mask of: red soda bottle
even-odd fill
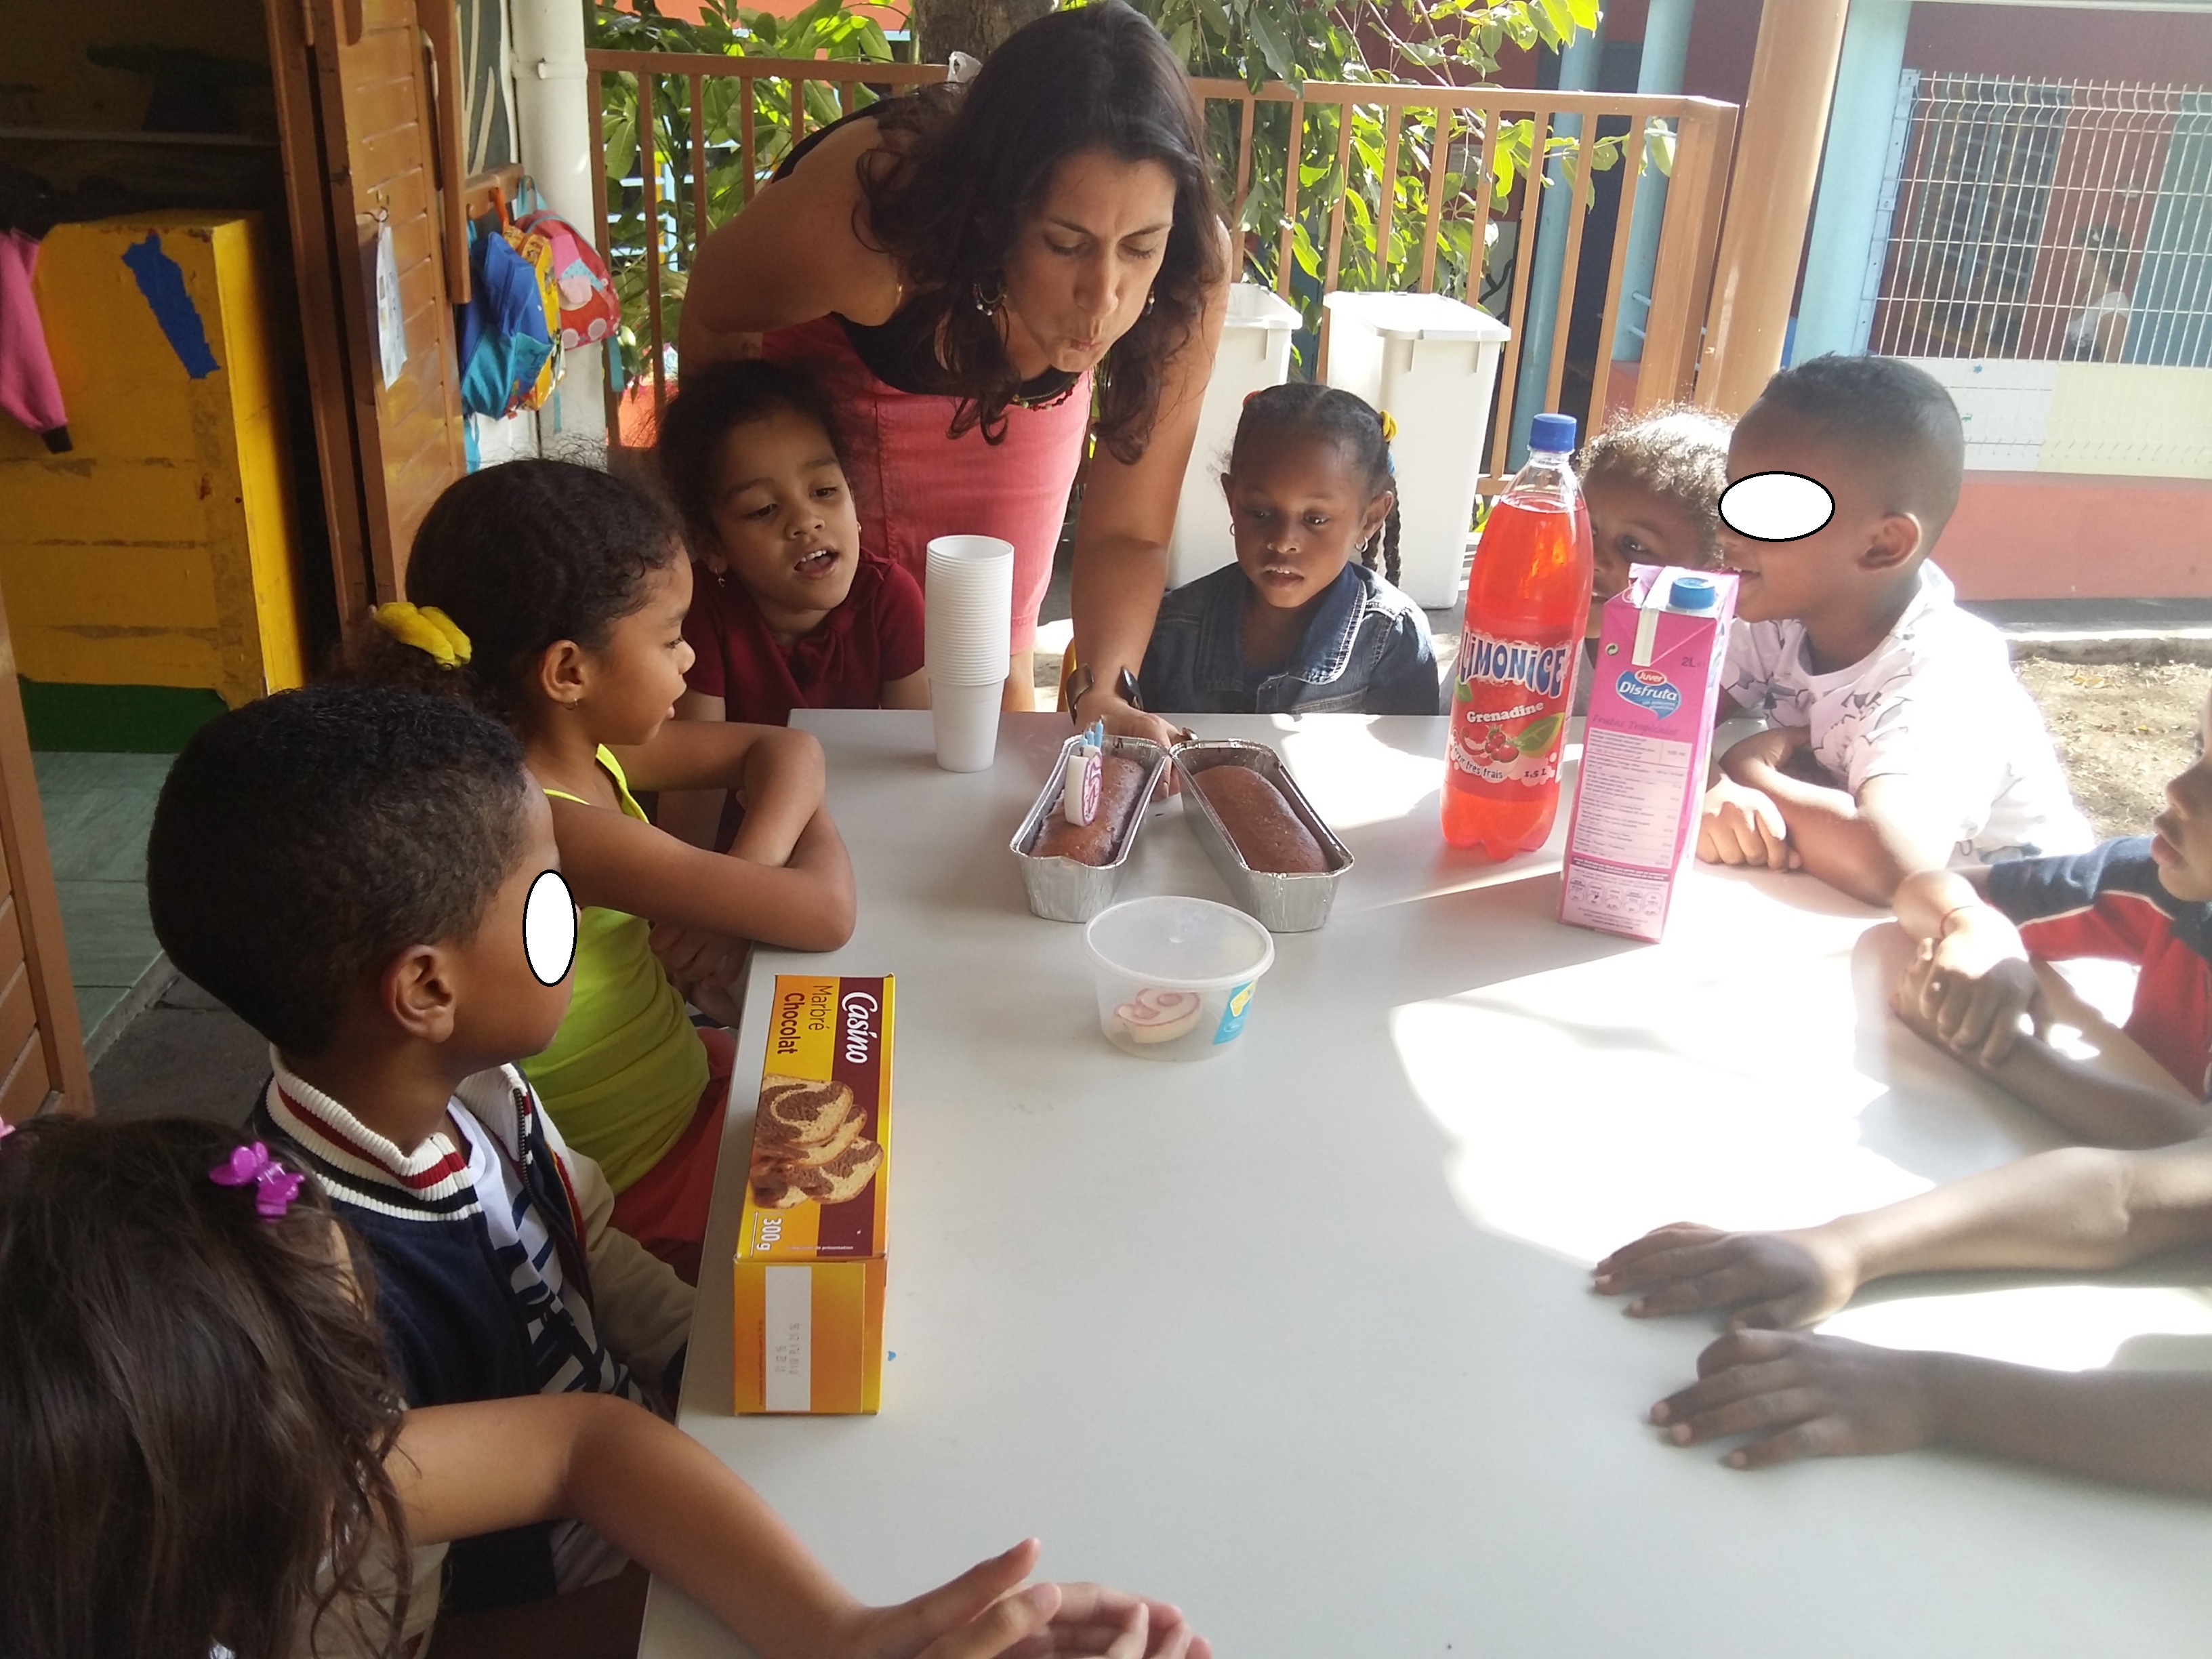
[[[1542,847],[1555,820],[1571,692],[1591,599],[1592,538],[1587,511],[1569,461],[1577,432],[1574,417],[1546,412],[1532,420],[1528,461],[1487,518],[1474,561],[1457,659],[1443,796],[1443,829],[1447,842],[1498,860]]]

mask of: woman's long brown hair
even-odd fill
[[[1223,229],[1217,195],[1204,150],[1200,115],[1182,68],[1157,27],[1122,0],[1099,0],[1049,15],[1020,29],[994,52],[969,85],[884,101],[872,112],[885,132],[905,135],[888,164],[863,160],[864,240],[890,253],[907,283],[906,313],[939,342],[941,360],[961,398],[954,434],[978,426],[994,441],[1021,385],[1005,349],[996,319],[975,301],[997,291],[1006,258],[1062,161],[1086,149],[1163,166],[1176,181],[1174,219],[1148,310],[1110,349],[1096,378],[1097,439],[1116,459],[1133,463],[1149,444],[1170,361],[1195,334],[1208,292],[1221,280]]]
[[[346,1268],[339,1231],[312,1179],[281,1219],[262,1218],[251,1190],[216,1186],[207,1176],[241,1141],[240,1132],[179,1121],[125,1124],[42,1118],[0,1139],[0,1655],[9,1659],[205,1659],[216,1642],[242,1659],[276,1659],[295,1650],[308,1616],[359,1612],[372,1551],[388,1551],[398,1597],[362,1622],[386,1652],[397,1646],[407,1585],[404,1519],[384,1462],[398,1434],[402,1406],[369,1311],[369,1286]]]

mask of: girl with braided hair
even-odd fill
[[[1237,562],[1178,588],[1162,600],[1139,680],[1146,708],[1164,714],[1437,714],[1441,685],[1427,617],[1393,584],[1398,575],[1398,489],[1390,471],[1391,418],[1337,387],[1291,382],[1246,398],[1222,483],[1237,540]]]
[[[1265,389],[1247,398],[1223,480],[1232,522],[1237,561],[1164,597],[1139,678],[1146,708],[1158,714],[1334,712],[1434,714],[1440,712],[1440,676],[1425,613],[1398,589],[1400,519],[1389,448],[1394,423],[1353,394],[1322,386],[1295,382]]]

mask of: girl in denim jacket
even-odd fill
[[[1246,400],[1223,482],[1232,520],[1237,561],[1164,597],[1139,677],[1146,708],[1158,714],[1335,712],[1434,715],[1441,711],[1440,676],[1425,613],[1396,587],[1400,525],[1389,450],[1392,423],[1357,396],[1323,386],[1295,382],[1260,391]]]

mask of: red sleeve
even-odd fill
[[[883,566],[884,578],[878,607],[877,622],[883,680],[886,683],[906,678],[924,667],[924,595],[912,575],[900,566],[885,560]]]
[[[683,623],[683,636],[694,651],[695,660],[684,677],[689,690],[705,696],[726,698],[722,634],[712,612],[712,584],[695,565],[693,599]]]
[[[2110,892],[2100,895],[2090,907],[2055,915],[2015,923],[2023,942],[2033,954],[2055,961],[2096,957],[2142,963],[2150,937],[2166,931],[2164,919],[2149,899],[2130,892]]]

